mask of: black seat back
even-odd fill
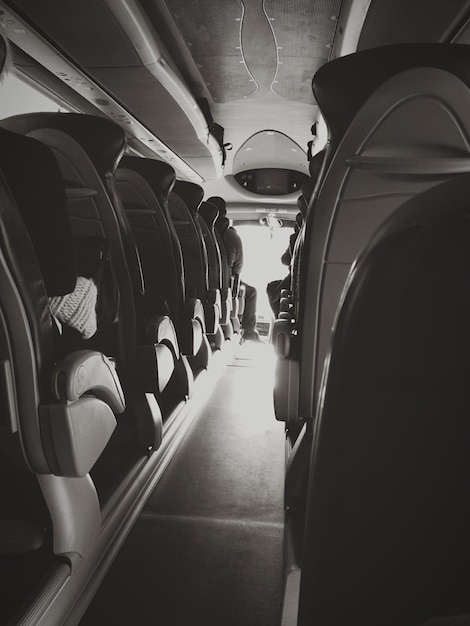
[[[469,200],[470,176],[466,175],[428,191],[405,203],[375,235],[351,271],[336,320],[321,392],[324,401],[314,429],[300,595],[299,626],[317,624],[379,626],[416,623],[444,615],[457,615],[469,611],[470,503],[468,496],[470,465],[468,446],[470,434],[468,380],[470,369],[470,217]]]
[[[18,413],[29,418],[29,424],[23,435],[27,458],[36,471],[50,472],[43,450],[38,415],[38,403],[49,403],[53,397],[50,382],[54,364],[62,355],[58,334],[51,317],[48,297],[66,295],[74,290],[77,277],[77,267],[71,231],[67,216],[65,191],[59,168],[50,150],[37,141],[1,129],[0,170],[14,199],[10,199],[8,191],[4,189],[2,207],[3,268],[12,275],[1,290],[2,298],[4,346],[12,354],[3,361],[9,363],[17,394]],[[18,289],[18,296],[13,296],[13,289]]]
[[[187,295],[192,298],[197,298],[205,302],[208,289],[208,268],[207,253],[196,215],[199,205],[202,200],[202,192],[190,183],[183,183],[179,180],[169,198],[169,210],[182,250],[185,271]]]
[[[315,93],[319,95],[328,123],[332,128],[332,145],[336,147],[329,163],[315,202],[315,210],[308,212],[304,234],[305,244],[302,253],[302,281],[300,288],[304,296],[299,299],[296,317],[301,345],[299,412],[305,416],[313,416],[316,410],[319,386],[332,323],[342,289],[352,263],[375,229],[407,199],[426,189],[467,171],[470,166],[468,144],[470,133],[466,101],[470,102],[469,47],[441,44],[417,44],[388,47],[366,51],[336,60],[322,68],[314,80]],[[337,99],[346,87],[355,93],[352,101]],[[352,85],[350,80],[360,73],[362,78]],[[326,88],[331,88],[331,97],[325,98]]]
[[[208,277],[209,287],[213,289],[221,289],[222,285],[221,262],[220,253],[214,232],[214,225],[218,215],[218,210],[215,206],[207,202],[203,202],[200,207],[198,213],[200,217],[199,222],[204,239],[208,261]]]
[[[184,307],[185,293],[185,285],[180,245],[168,212],[168,197],[177,177],[172,167],[163,162],[126,156],[120,161],[116,174],[117,189],[127,215],[140,255],[147,290],[160,295],[164,298],[174,319],[180,318]]]

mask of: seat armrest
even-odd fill
[[[219,326],[220,314],[220,309],[214,304],[205,304],[204,308],[206,331],[207,334],[212,335],[216,333]]]
[[[204,307],[200,299],[189,298],[191,299],[186,300],[185,304],[184,317],[188,319],[193,319],[198,320],[204,333],[206,331],[205,322],[205,314]]]
[[[176,330],[172,320],[167,316],[153,316],[147,323],[147,339],[152,344],[165,344],[171,351],[175,361],[179,359],[180,353]]]
[[[74,477],[82,477],[89,473],[105,448],[116,426],[116,418],[109,405],[98,398],[85,395],[73,402],[65,402],[39,406],[40,412],[41,426],[44,448],[51,472],[57,476]]]
[[[207,304],[217,306],[217,307],[220,312],[221,308],[221,294],[219,289],[217,288],[211,288],[207,290],[206,296],[206,300]]]
[[[62,401],[71,402],[77,401],[85,393],[90,392],[108,405],[114,413],[122,413],[125,408],[125,401],[123,391],[113,362],[100,352],[81,350],[69,355],[55,366],[52,376],[52,387],[57,399]]]
[[[193,319],[184,319],[180,320],[176,320],[175,324],[178,340],[182,354],[189,356],[193,356],[197,354],[202,342],[203,331],[199,320]]]

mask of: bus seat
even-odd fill
[[[406,71],[386,76],[387,63],[382,64],[382,83],[377,86],[377,76],[371,73],[371,80],[375,82],[344,134],[338,138],[340,125],[331,124],[337,131],[332,141],[336,147],[331,155],[319,187],[314,195],[301,236],[300,265],[294,281],[294,314],[290,323],[295,340],[294,363],[298,363],[298,395],[291,394],[294,398],[292,415],[288,415],[295,436],[301,423],[307,419],[307,431],[312,428],[321,403],[321,382],[334,319],[351,266],[376,229],[406,201],[426,190],[470,171],[470,122],[467,111],[470,104],[470,89],[453,72],[434,67],[420,67],[424,48],[418,44],[415,62],[419,66],[413,68],[413,47],[404,44],[402,54],[409,55]],[[336,77],[349,75],[346,67],[351,67],[351,76],[360,70],[367,77],[369,61],[375,68],[382,53],[387,59],[392,51],[379,49],[345,57],[323,67],[321,79],[326,93],[328,74],[331,70],[331,83],[337,93]],[[465,46],[450,53],[463,77],[462,61],[470,52]],[[447,59],[448,45],[435,44],[430,59],[436,66],[439,52]],[[400,56],[400,47],[393,46],[394,55]],[[334,101],[333,112],[339,109]],[[295,447],[294,453],[301,448],[300,444]],[[335,70],[342,66],[338,76]]]
[[[448,615],[468,613],[469,607],[470,507],[468,497],[470,462],[468,443],[470,436],[468,377],[470,369],[470,256],[469,174],[463,174],[414,196],[393,213],[374,234],[351,268],[335,319],[321,389],[322,404],[314,427],[301,573],[298,626],[326,623],[336,626],[355,622],[365,626],[390,626],[394,624],[417,624]]]
[[[292,358],[299,362],[298,416],[286,416],[295,423],[315,416],[320,380],[333,317],[350,265],[375,228],[408,197],[457,174],[463,166],[466,150],[459,126],[468,126],[461,97],[468,98],[468,46],[439,44],[400,44],[344,56],[323,66],[314,77],[313,88],[329,130],[329,141],[317,185],[311,199],[305,225],[300,234],[293,264],[292,296],[294,312],[290,323]],[[433,160],[435,168],[418,173],[412,164],[429,162]],[[385,166],[387,156],[404,167],[396,169]],[[464,157],[455,171],[451,171],[452,156],[458,160],[458,155]],[[453,86],[458,84],[461,94],[457,95]],[[354,92],[351,102],[344,94]],[[438,106],[441,96],[446,105]],[[441,77],[450,84],[444,86]]]
[[[169,257],[169,261],[162,262],[158,272],[150,272],[150,280],[155,280],[155,290],[163,294],[168,303],[176,327],[181,352],[186,355],[194,356],[200,349],[205,328],[204,311],[200,300],[188,297],[186,286],[186,270],[179,240],[169,212],[169,196],[175,182],[175,172],[171,166],[155,160],[126,156],[121,161],[116,174],[121,193],[125,177],[133,176],[132,183],[139,191],[140,202],[147,200],[154,211],[147,221],[148,230],[160,237],[158,249],[162,248]],[[141,229],[141,238],[136,239],[146,248],[145,254],[149,254],[151,247],[153,254],[158,254],[154,247],[146,244],[147,240],[143,234],[147,229]],[[127,213],[132,219],[132,212]]]
[[[182,264],[176,264],[171,233],[164,211],[160,204],[160,199],[170,193],[175,181],[175,173],[172,167],[163,162],[129,156],[125,156],[120,160],[116,173],[116,182],[119,196],[123,205],[139,251],[146,287],[164,298],[173,317],[180,317],[185,295],[184,277]]]
[[[125,407],[122,389],[112,362],[102,354],[92,350],[69,353],[64,360],[62,339],[52,317],[48,298],[65,296],[74,290],[78,277],[72,233],[68,220],[65,189],[59,167],[51,150],[38,141],[1,129],[0,169],[7,184],[1,184],[0,219],[0,271],[2,286],[0,291],[1,323],[2,378],[3,422],[0,434],[2,471],[6,462],[18,477],[23,490],[15,495],[23,501],[19,507],[22,512],[29,496],[25,484],[39,484],[51,521],[45,525],[51,531],[54,554],[77,552],[83,559],[92,548],[101,530],[101,516],[97,492],[89,473],[105,449],[116,426],[116,414],[122,413]],[[15,515],[15,504],[3,502],[9,516]],[[31,513],[36,520],[41,515],[40,507]],[[59,505],[60,494],[66,497]]]
[[[313,91],[328,128],[328,140],[335,152],[346,131],[364,103],[383,82],[392,76],[407,70],[419,67],[430,67],[443,70],[456,76],[465,84],[470,84],[470,70],[468,64],[468,46],[463,44],[420,43],[406,43],[389,45],[359,52],[339,58],[321,67],[316,73],[312,82]]]
[[[206,203],[202,203],[199,207],[195,217],[198,223],[198,227],[202,236],[207,256],[208,282],[208,298],[209,302],[214,302],[216,307],[216,316],[218,320],[216,333],[210,337],[211,345],[213,349],[220,350],[224,343],[225,336],[222,328],[225,324],[227,320],[227,304],[222,300],[221,279],[221,269],[220,254],[214,237],[212,233],[213,228],[213,224],[217,216],[217,209],[212,204],[206,207]]]
[[[218,202],[217,206],[221,206],[222,209],[219,208],[219,215],[215,223],[215,230],[221,252],[224,265],[224,278],[232,296],[231,311],[231,317],[230,319],[234,334],[240,334],[241,328],[240,319],[244,310],[244,294],[245,290],[243,285],[238,284],[238,293],[235,293],[233,278],[229,264],[226,245],[224,237],[226,231],[230,224],[229,220],[225,214],[226,212],[225,203]]]
[[[185,266],[190,265],[190,272],[187,287],[193,297],[200,299],[203,303],[205,314],[206,332],[212,345],[221,332],[219,326],[221,304],[219,290],[209,288],[209,276],[207,250],[199,221],[198,211],[203,197],[203,189],[193,183],[182,181],[176,181],[174,189],[170,196],[169,208],[172,219],[181,244]]]
[[[167,327],[168,319],[161,299],[146,297],[139,256],[124,212],[115,189],[114,170],[125,149],[125,132],[115,123],[103,118],[78,114],[41,113],[16,116],[2,121],[2,125],[42,141],[52,149],[59,163],[67,189],[69,213],[75,238],[104,239],[109,250],[113,278],[118,290],[119,310],[116,323],[101,328],[95,339],[107,347],[104,351],[115,359],[125,391],[128,410],[136,429],[139,449],[154,449],[160,445],[162,434],[162,415],[155,398],[166,387],[174,368],[174,354],[168,343],[160,344],[148,333],[155,331],[159,321]],[[176,354],[177,339],[174,331],[170,342]]]
[[[213,233],[216,240],[220,255],[221,269],[221,280],[222,287],[221,292],[223,301],[227,302],[226,306],[228,311],[228,322],[223,327],[223,331],[226,339],[231,339],[235,330],[233,324],[233,318],[237,315],[233,310],[234,300],[231,285],[231,274],[228,261],[227,252],[220,224],[222,223],[224,215],[221,215],[219,206],[224,202],[222,198],[215,197],[215,204],[212,197],[206,201],[216,207],[217,213],[217,217],[214,223]]]
[[[202,347],[205,325],[204,312],[200,301],[186,299],[184,268],[180,245],[168,212],[168,196],[175,180],[174,170],[164,163],[135,157],[124,157],[116,173],[117,186],[136,241],[141,259],[146,286],[155,292],[162,294],[168,304],[173,322],[177,331],[178,342],[182,356],[179,363],[188,378],[186,396],[190,391],[192,374],[185,356],[196,356]]]
[[[177,180],[175,184],[174,191],[182,200],[186,206],[193,221],[195,228],[192,232],[197,234],[199,244],[202,250],[202,256],[205,265],[204,272],[205,277],[206,293],[204,303],[211,307],[215,306],[215,330],[214,334],[216,333],[220,317],[221,304],[220,297],[220,290],[216,287],[211,287],[209,274],[210,268],[208,253],[202,228],[202,220],[199,213],[203,198],[203,191],[200,186],[190,182]]]
[[[363,104],[341,140],[330,162],[315,203],[315,209],[307,218],[302,266],[305,297],[298,310],[299,320],[298,331],[302,338],[301,372],[299,410],[303,416],[315,416],[318,391],[333,319],[350,266],[375,229],[408,198],[428,188],[468,170],[470,165],[469,139],[470,123],[467,112],[470,101],[470,76],[464,60],[470,60],[469,46],[459,46],[458,51],[450,51],[451,45],[437,44],[429,47],[418,45],[414,48],[407,45],[371,51],[345,57],[343,64],[331,63],[332,86],[336,86],[339,65],[357,68],[369,76],[369,65],[375,69],[379,57],[385,57],[380,71],[384,81]],[[406,66],[411,68],[388,77],[383,72],[393,51],[395,59],[408,56]],[[435,67],[419,67],[426,49]],[[324,82],[327,70],[325,65],[322,72]],[[374,74],[371,70],[369,81],[373,82]],[[418,66],[413,67],[410,57]]]
[[[204,330],[201,347],[197,354],[193,357],[187,356],[192,368],[195,373],[203,369],[208,369],[212,352],[208,336],[214,332],[216,321],[214,307],[209,307],[206,302],[207,278],[207,262],[203,255],[203,251],[200,244],[199,237],[193,231],[195,227],[188,209],[184,201],[173,190],[168,197],[168,206],[171,222],[177,235],[182,257],[185,278],[186,300],[187,306],[196,305],[200,310],[202,306],[202,311],[199,316],[203,321]],[[198,315],[196,310],[193,315]]]
[[[302,270],[302,252],[304,243],[307,214],[313,212],[315,191],[318,187],[325,159],[325,149],[315,154],[310,163],[310,178],[303,182],[301,195],[298,199],[299,214],[296,218],[299,230],[293,247],[290,268],[290,288],[282,290],[279,306],[279,314],[273,325],[272,340],[277,355],[274,391],[274,402],[276,419],[285,422],[288,433],[295,439],[298,435],[304,421],[299,412],[300,374],[300,348],[298,342],[298,318],[299,302],[304,291],[307,287]]]
[[[202,219],[200,221],[208,253],[210,285],[219,290],[221,297],[221,302],[220,325],[225,326],[230,322],[231,304],[231,293],[230,284],[227,280],[227,268],[223,268],[222,258],[218,240],[215,231],[215,223],[218,217],[219,211],[217,207],[211,203],[207,202],[203,202],[200,207],[199,214]]]

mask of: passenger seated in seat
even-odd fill
[[[289,274],[283,279],[279,279],[269,282],[266,289],[269,302],[276,319],[279,314],[281,294],[283,289],[291,290],[291,268],[290,266],[296,241],[309,207],[312,203],[312,197],[321,174],[326,152],[325,147],[311,158],[309,168],[311,177],[302,184],[302,194],[297,201],[299,212],[296,216],[296,223],[294,227],[294,233],[290,236],[288,248],[281,257],[281,262],[285,265],[289,265]]]
[[[209,201],[217,205],[219,209],[219,214],[215,225],[219,230],[223,236],[227,252],[228,263],[233,281],[232,289],[234,296],[238,295],[240,285],[244,286],[245,292],[245,306],[241,322],[242,334],[242,339],[252,341],[261,341],[258,333],[256,329],[256,315],[257,293],[256,288],[241,280],[240,277],[243,266],[243,247],[241,239],[236,230],[233,226],[228,226],[229,219],[226,216],[226,211],[225,202],[221,198],[223,205],[214,203],[212,197]]]

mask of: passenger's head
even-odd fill
[[[212,204],[216,206],[218,208],[220,217],[221,216],[225,216],[227,212],[226,208],[226,204],[225,200],[221,197],[217,196],[213,196],[209,198],[208,197],[207,202]]]

